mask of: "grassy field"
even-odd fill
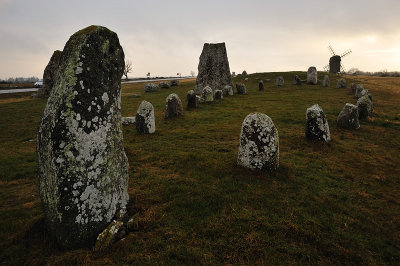
[[[123,116],[134,116],[141,101],[146,100],[154,104],[156,120],[156,133],[152,135],[139,135],[133,125],[124,127],[125,150],[130,161],[130,176],[128,213],[137,217],[137,230],[102,253],[86,249],[64,251],[59,249],[46,232],[38,193],[35,154],[37,128],[47,100],[28,98],[31,94],[0,96],[0,262],[6,264],[257,264],[398,264],[400,260],[400,78],[348,77],[348,82],[361,81],[374,97],[374,118],[361,122],[361,128],[356,131],[344,130],[336,127],[336,119],[344,104],[357,102],[347,89],[335,89],[337,76],[331,75],[331,86],[327,88],[309,85],[296,86],[291,83],[295,73],[305,80],[305,72],[257,73],[248,76],[249,80],[245,82],[238,76],[233,82],[244,82],[249,90],[247,95],[235,95],[210,104],[205,104],[194,110],[184,110],[184,116],[164,121],[165,97],[175,91],[186,106],[186,92],[194,88],[195,80],[182,82],[180,86],[149,94],[143,93],[143,84],[123,85],[122,110]],[[271,174],[257,173],[235,166],[242,120],[251,112],[262,112],[271,117],[279,132],[280,142],[280,169]],[[329,144],[306,141],[304,134],[306,108],[317,102],[327,115],[332,138]],[[287,85],[276,88],[274,80],[277,75],[283,75]],[[272,80],[265,83],[265,91],[258,91],[257,78]],[[128,97],[133,93],[142,95],[138,98]]]

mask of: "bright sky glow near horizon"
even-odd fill
[[[144,77],[148,71],[153,76],[175,76],[178,72],[188,76],[192,70],[197,73],[198,60],[204,43],[226,42],[231,71],[239,73],[245,70],[249,73],[299,70],[306,71],[309,66],[316,66],[319,71],[327,64],[330,56],[328,45],[332,45],[336,52],[340,54],[351,48],[353,53],[344,58],[342,62],[346,69],[355,68],[366,71],[400,71],[400,0],[374,1],[370,0],[328,1],[315,0],[293,1],[230,0],[164,1],[159,0],[137,1],[70,0],[66,1],[54,0],[0,0],[0,78],[41,76],[54,50],[62,50],[69,37],[77,31],[90,25],[102,25],[117,33],[125,53],[125,58],[133,62],[133,70],[129,77]]]

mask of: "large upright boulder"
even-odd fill
[[[64,48],[60,61],[57,78],[40,123],[37,140],[37,155],[40,196],[48,229],[63,248],[75,248],[93,245],[97,237],[108,225],[119,210],[124,209],[128,201],[128,161],[124,151],[121,118],[121,79],[124,68],[124,53],[119,41],[117,34],[104,27],[98,26],[91,26],[77,32],[71,36]]]
[[[245,118],[243,122],[240,137],[240,141],[237,161],[238,165],[255,170],[261,170],[268,171],[277,169],[279,166],[279,138],[278,131],[270,117],[262,113],[252,113]]]
[[[322,109],[318,104],[316,104],[306,110],[306,119],[305,134],[307,139],[312,140],[320,140],[325,142],[329,142],[331,139],[328,123],[325,115]]]
[[[357,100],[357,104],[359,115],[359,119],[365,119],[368,117],[372,117],[373,111],[373,103],[372,96],[368,93],[363,96],[362,96]]]
[[[312,66],[308,68],[307,75],[307,83],[315,85],[318,83],[317,72],[317,71],[316,67]]]
[[[347,83],[346,79],[342,78],[340,78],[337,83],[337,86],[335,87],[340,88],[347,88]]]
[[[198,68],[198,75],[196,79],[195,93],[198,94],[202,93],[204,87],[209,86],[211,87],[213,91],[218,90],[222,90],[224,86],[228,85],[232,86],[232,81],[225,43],[219,43],[213,44],[209,43],[205,43],[201,54],[199,63]]]
[[[208,86],[207,86],[203,88],[201,95],[201,103],[212,102],[214,101],[214,94],[212,89]]]
[[[174,93],[171,93],[166,99],[165,118],[166,119],[173,117],[181,116],[183,112],[183,108],[182,103],[178,95]]]
[[[135,120],[136,128],[139,133],[149,133],[151,134],[155,132],[155,122],[154,109],[153,105],[149,102],[144,100],[145,101],[142,101],[137,111]]]
[[[56,75],[59,65],[60,59],[62,52],[63,51],[56,50],[51,57],[49,62],[46,67],[43,74],[43,86],[39,89],[37,93],[37,97],[49,97],[51,91],[54,85],[56,79]]]
[[[358,107],[355,105],[348,103],[346,103],[346,104],[340,113],[337,119],[337,126],[342,128],[349,129],[358,129],[360,128],[359,119]]]

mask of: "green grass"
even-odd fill
[[[180,86],[149,94],[143,92],[143,84],[123,85],[122,116],[134,116],[141,101],[146,100],[154,104],[156,120],[156,133],[152,135],[138,134],[134,126],[123,127],[125,148],[130,164],[130,176],[128,213],[137,216],[139,229],[103,252],[96,252],[86,249],[63,251],[51,240],[46,232],[38,194],[35,151],[37,126],[46,103],[46,100],[0,98],[0,261],[6,264],[246,264],[396,264],[400,259],[400,127],[400,86],[376,85],[373,76],[361,80],[373,94],[375,105],[375,118],[361,122],[361,128],[355,132],[336,128],[336,118],[346,102],[355,103],[355,99],[344,89],[335,89],[337,77],[331,75],[331,88],[310,85],[294,86],[291,81],[296,73],[305,80],[305,72],[259,73],[250,75],[246,83],[248,95],[235,95],[210,104],[205,104],[194,110],[184,110],[184,116],[164,121],[165,98],[172,92],[177,93],[186,105],[186,92],[194,87],[194,81],[182,82]],[[253,172],[236,166],[236,161],[240,130],[243,119],[251,112],[262,112],[271,117],[279,131],[280,143],[280,169],[272,174]],[[305,112],[313,103],[318,103],[326,113],[333,140],[328,144],[307,141],[304,136]],[[275,78],[283,74],[286,83],[285,87],[275,87]],[[272,80],[264,83],[265,91],[259,92],[256,78]],[[129,98],[132,93],[141,94],[141,98]],[[239,76],[233,82],[243,82]]]

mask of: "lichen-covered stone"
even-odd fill
[[[123,125],[126,125],[135,124],[136,118],[135,116],[131,117],[122,117],[122,119],[121,120]]]
[[[183,114],[183,110],[182,103],[178,95],[174,93],[171,93],[166,99],[166,103],[165,116],[166,120],[168,118],[175,117],[179,116]]]
[[[325,75],[322,82],[322,86],[325,87],[329,87],[330,83],[330,80],[329,75]]]
[[[368,93],[368,89],[367,91],[362,84],[355,84],[354,95],[354,97],[358,99],[359,98],[367,94]]]
[[[145,92],[157,92],[158,90],[158,86],[156,84],[152,83],[147,83],[144,88]]]
[[[237,83],[236,86],[237,94],[246,94],[247,92],[247,90],[245,84],[241,83]]]
[[[297,75],[294,76],[293,84],[296,85],[301,85],[301,80],[299,76]]]
[[[190,90],[189,92],[188,90],[187,97],[187,108],[196,108],[197,106],[197,98],[195,93],[194,90]]]
[[[347,83],[346,79],[342,78],[340,78],[337,83],[337,86],[335,87],[340,88],[347,88]]]
[[[232,81],[225,43],[219,43],[215,44],[205,43],[199,60],[198,71],[198,75],[196,81],[195,94],[201,94],[204,87],[209,86],[214,90],[221,90],[227,85],[232,85]]]
[[[276,79],[276,86],[284,86],[284,80],[283,76],[278,76]]]
[[[167,82],[163,81],[165,82],[160,82],[159,85],[160,88],[170,88],[170,86],[171,86],[169,82]]]
[[[170,82],[170,86],[179,86],[179,80],[171,80]]]
[[[372,96],[368,94],[366,94],[358,99],[357,104],[359,116],[359,119],[364,119],[368,117],[372,117],[373,111],[373,105]]]
[[[201,101],[202,103],[211,102],[214,100],[214,94],[212,89],[208,86],[207,86],[203,88],[201,95]]]
[[[140,133],[150,133],[150,134],[155,132],[155,122],[154,109],[153,105],[149,102],[145,101],[142,101],[137,111],[136,116],[135,122],[137,131]]]
[[[244,119],[241,130],[239,148],[237,161],[238,165],[255,170],[263,170],[268,171],[277,169],[279,166],[279,138],[278,131],[270,117],[261,113],[251,113]]]
[[[112,220],[117,211],[124,207],[128,201],[128,161],[124,151],[121,118],[121,79],[124,68],[124,53],[119,41],[117,34],[101,26],[90,26],[72,35],[65,46],[60,61],[57,77],[39,126],[37,145],[38,176],[40,196],[48,229],[63,248],[76,248],[93,245],[99,233],[103,231]]]
[[[39,97],[49,97],[51,91],[54,85],[56,78],[57,71],[59,66],[60,59],[62,52],[62,51],[58,50],[54,51],[52,56],[44,71],[43,78],[43,87],[39,88],[36,96]]]
[[[223,95],[226,96],[232,96],[234,94],[233,89],[234,88],[230,85],[226,85],[225,87],[224,85],[223,91]]]
[[[316,104],[306,110],[306,119],[305,134],[307,139],[314,140],[319,140],[327,142],[329,142],[331,139],[328,123],[325,115],[323,111],[318,104]]]
[[[317,72],[317,71],[316,67],[312,66],[308,68],[307,75],[307,83],[315,85],[318,83]]]
[[[337,126],[342,128],[349,129],[357,129],[360,127],[359,120],[358,107],[355,105],[348,103],[347,102],[343,109],[340,113],[337,119]]]
[[[214,95],[214,99],[217,100],[222,100],[223,98],[223,94],[222,90],[215,90]]]
[[[258,84],[259,90],[259,91],[263,91],[264,89],[264,85],[263,80],[260,80]]]
[[[118,240],[118,232],[122,229],[124,225],[122,221],[119,221],[113,220],[106,229],[103,230],[98,236],[95,244],[94,251],[100,251],[104,250],[110,246],[115,242]]]

